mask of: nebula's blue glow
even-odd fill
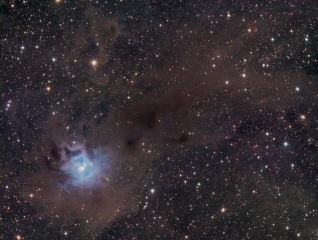
[[[92,154],[89,156],[85,150],[86,149],[81,149],[81,151],[74,151],[75,153],[68,157],[67,162],[61,167],[62,171],[66,173],[69,177],[68,184],[79,187],[87,187],[91,186],[96,185],[100,182],[101,176],[102,162],[106,163],[105,162],[105,157],[104,159],[99,156],[99,154]]]
[[[94,177],[93,173],[93,169],[92,162],[90,162],[85,156],[81,156],[79,157],[75,157],[71,159],[71,164],[73,165],[70,170],[73,177],[74,177],[74,181],[73,182],[75,185],[87,182],[93,179],[90,179]]]

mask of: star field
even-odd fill
[[[318,3],[314,1],[138,1],[24,1],[5,1],[1,3],[2,21],[1,39],[2,43],[1,174],[1,238],[6,239],[303,239],[318,239],[318,40]]]

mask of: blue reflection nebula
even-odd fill
[[[72,159],[71,162],[72,164],[73,162],[73,167],[71,168],[71,172],[76,182],[77,180],[79,183],[83,181],[87,181],[88,179],[93,177],[92,172],[93,174],[92,168],[92,164],[88,159],[81,156],[82,157]]]
[[[70,176],[69,180],[69,184],[73,185],[74,186],[90,186],[97,182],[98,174],[98,169],[88,157],[85,151],[82,151],[81,153],[75,156],[72,156],[69,160],[62,168],[62,170]]]

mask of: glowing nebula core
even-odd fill
[[[71,154],[68,158],[66,162],[60,169],[69,176],[68,184],[75,187],[88,187],[99,184],[100,179],[100,175],[101,175],[100,171],[101,169],[100,164],[101,166],[100,158],[96,158],[94,154],[89,156],[85,149],[81,149],[81,151],[75,151],[75,154]]]

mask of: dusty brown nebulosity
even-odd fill
[[[128,77],[133,84],[122,83],[119,77],[111,79],[107,63],[117,58],[114,49],[114,44],[121,34],[125,34],[115,20],[104,18],[99,10],[89,7],[85,12],[86,22],[78,27],[75,37],[70,37],[73,42],[68,61],[63,62],[65,67],[71,67],[75,58],[78,64],[87,66],[87,78],[94,84],[105,87],[105,91],[109,92],[113,105],[104,121],[98,125],[93,117],[73,128],[82,132],[84,124],[89,130],[84,139],[81,135],[75,137],[66,130],[66,125],[62,120],[67,118],[65,111],[50,118],[44,126],[43,140],[37,143],[38,150],[26,159],[33,164],[32,175],[27,179],[28,185],[23,191],[26,199],[35,185],[42,189],[40,198],[33,198],[38,206],[45,206],[45,211],[39,214],[56,214],[71,220],[73,214],[83,219],[92,217],[95,221],[89,221],[88,226],[93,229],[103,226],[126,213],[138,211],[138,205],[140,188],[150,179],[153,173],[151,169],[153,161],[178,149],[192,148],[198,146],[216,146],[229,139],[241,138],[240,147],[237,151],[244,160],[240,163],[249,166],[247,156],[253,155],[254,149],[249,147],[250,138],[258,137],[260,144],[264,141],[263,131],[275,125],[282,128],[284,124],[276,122],[281,103],[294,103],[289,93],[292,86],[283,87],[278,79],[287,79],[300,86],[299,76],[291,73],[277,72],[265,74],[256,67],[247,69],[246,77],[242,78],[242,74],[237,66],[243,64],[241,56],[246,56],[246,61],[258,63],[259,55],[249,53],[258,51],[254,41],[261,36],[263,25],[252,22],[250,28],[259,30],[255,33],[242,31],[247,27],[233,17],[226,27],[212,35],[199,25],[193,30],[183,27],[167,36],[174,40],[165,40],[163,48],[155,51],[161,59],[147,59],[144,63],[148,68],[138,73],[131,71]],[[65,147],[72,149],[74,138],[83,144],[83,148],[90,154],[96,149],[100,150],[107,159],[102,170],[105,174],[99,178],[99,182],[89,189],[60,187],[70,178],[59,169],[67,159],[65,155]],[[80,93],[76,93],[68,99],[68,112],[73,108]],[[95,109],[101,99],[95,98],[89,101],[90,109]],[[247,176],[248,170],[243,170],[237,176]],[[213,69],[211,59],[215,59],[217,67]],[[285,50],[286,46],[279,46],[279,53]],[[277,162],[279,168],[284,168],[284,163]],[[96,64],[88,65],[92,59],[96,59]],[[116,71],[126,67],[118,64]],[[80,90],[85,90],[80,84],[75,82]],[[126,101],[129,92],[131,101]],[[273,147],[272,152],[278,150]],[[269,54],[268,58],[275,57]]]

